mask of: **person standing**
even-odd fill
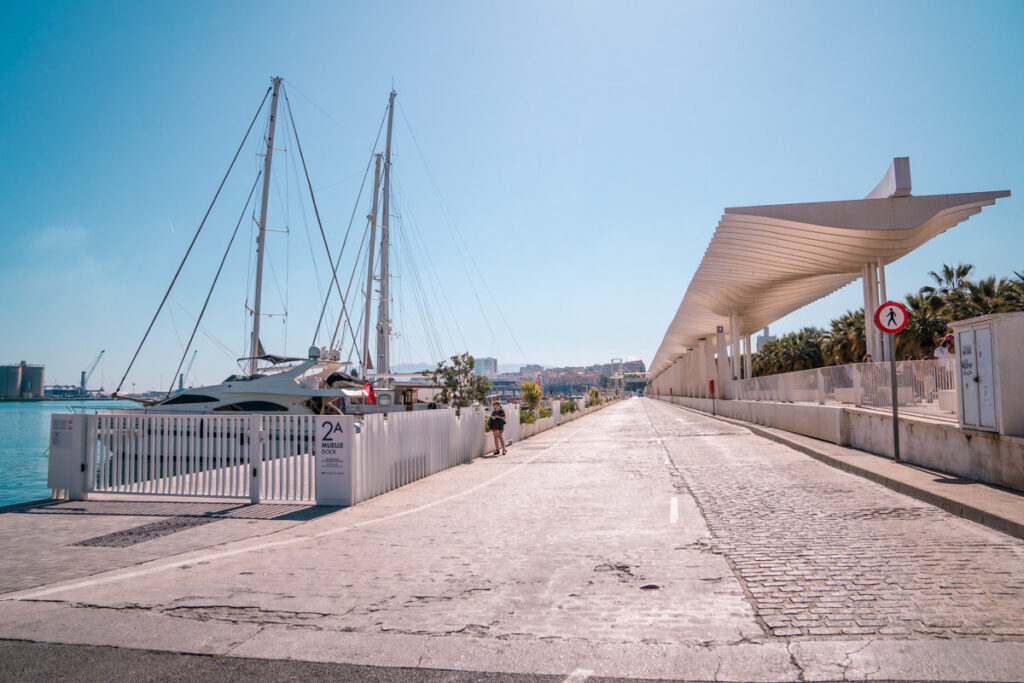
[[[492,433],[495,445],[494,455],[502,454],[506,454],[506,446],[503,435],[503,431],[506,421],[505,413],[498,401],[495,400],[489,420]]]

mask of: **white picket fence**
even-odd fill
[[[310,501],[315,495],[313,462],[314,424],[312,416],[278,415],[214,416],[179,416],[136,414],[129,410],[95,415],[95,445],[87,460],[87,491],[144,495],[247,498],[277,501]]]
[[[85,477],[84,492],[149,496],[248,498],[253,502],[266,501],[316,502],[315,438],[316,416],[295,415],[185,416],[143,414],[132,411],[117,411],[87,416],[83,458]],[[491,435],[484,430],[488,412],[479,406],[462,409],[458,416],[453,408],[367,415],[358,420],[352,440],[354,502],[363,501],[459,464],[466,463],[494,448]],[[552,401],[552,416],[530,424],[520,424],[520,407],[515,404],[503,405],[506,415],[505,440],[511,444],[593,411],[595,407],[561,415],[559,401]]]

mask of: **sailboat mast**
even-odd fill
[[[369,255],[368,259],[366,293],[366,309],[364,317],[362,370],[365,378],[369,369],[372,365],[369,344],[370,316],[370,305],[372,298],[374,255],[378,217],[378,201],[381,179],[381,170],[382,154],[376,153],[375,176],[371,213],[367,216],[370,226]]]
[[[390,192],[390,178],[392,131],[395,91],[391,91],[389,100],[386,145],[384,161],[381,236],[381,252],[380,299],[377,328],[377,375],[390,374],[390,353],[389,349],[390,335],[389,302],[389,226],[390,210],[389,206]]]
[[[270,182],[271,165],[274,141],[279,90],[282,81],[282,77],[273,77],[273,89],[264,165],[260,215],[257,242],[257,262],[255,286],[250,356],[250,374],[254,376],[257,372],[257,358],[260,346],[259,338],[260,324],[263,268],[265,245],[265,238]]]

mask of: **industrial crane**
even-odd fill
[[[81,371],[81,382],[79,392],[81,396],[87,395],[87,386],[88,382],[99,363],[106,350],[101,350],[99,354],[93,362],[88,371]]]
[[[184,386],[183,385],[185,376],[186,378],[191,370],[195,361],[198,351],[194,349],[192,357],[189,362],[183,373],[179,374],[179,392],[184,390]]]

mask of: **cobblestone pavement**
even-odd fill
[[[1024,641],[1024,546],[1022,542],[914,500],[876,484],[829,467],[780,446],[768,445],[740,428],[648,399],[643,404],[652,426],[667,448],[684,485],[696,498],[713,536],[705,550],[725,557],[741,581],[759,622],[774,636],[828,637],[833,636],[932,638],[981,637]]]

